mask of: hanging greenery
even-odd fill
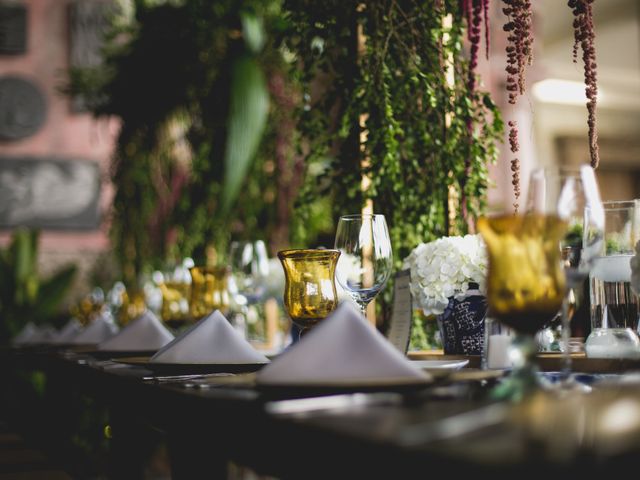
[[[434,1],[430,2],[383,0],[377,2],[289,0],[284,5],[294,33],[285,45],[297,56],[296,70],[306,101],[300,112],[300,150],[305,152],[307,169],[317,167],[323,171],[322,175],[308,177],[297,213],[302,217],[315,199],[333,197],[334,218],[341,214],[359,212],[370,199],[376,212],[385,214],[390,228],[395,261],[398,266],[416,244],[454,233],[467,233],[475,218],[483,210],[488,184],[487,166],[497,159],[497,143],[503,128],[500,115],[488,94],[468,81],[472,74],[464,51],[465,17],[458,1]],[[389,312],[383,307],[383,318]]]

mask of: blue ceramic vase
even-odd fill
[[[450,296],[449,303],[442,314],[437,317],[438,324],[445,354],[468,355],[482,355],[484,340],[484,324],[487,308],[486,298],[478,289],[478,285],[471,282],[464,298],[458,299]]]

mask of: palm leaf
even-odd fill
[[[225,172],[223,202],[223,211],[227,212],[237,197],[239,191],[249,167],[259,145],[266,122],[269,105],[269,97],[264,76],[255,59],[246,55],[238,58],[232,68],[232,81],[228,127],[225,155]]]
[[[265,42],[265,34],[262,19],[250,12],[245,12],[241,14],[241,19],[243,34],[245,41],[245,43],[251,52],[255,54],[259,53],[263,47]]]

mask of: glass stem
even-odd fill
[[[368,320],[367,315],[367,309],[368,303],[366,302],[357,302],[361,312],[364,318]]]
[[[569,344],[571,329],[569,314],[570,304],[570,294],[571,290],[569,290],[563,300],[561,314],[562,353],[561,376],[561,380],[568,380],[571,374],[572,364],[571,354]]]
[[[533,335],[521,333],[516,333],[511,343],[509,350],[509,356],[513,366],[511,374],[500,383],[491,391],[490,396],[494,399],[516,401],[520,401],[524,398],[531,392],[539,388],[540,386],[537,376],[538,368],[535,362],[535,358],[537,351],[537,344]]]

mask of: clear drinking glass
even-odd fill
[[[255,345],[268,343],[266,332],[270,330],[267,325],[268,319],[265,303],[267,292],[267,280],[270,270],[266,245],[263,240],[233,241],[230,247],[230,263],[231,269],[230,288],[234,305],[234,310],[232,323]]]
[[[354,214],[339,217],[335,240],[335,248],[341,252],[337,267],[336,276],[339,283],[360,307],[362,314],[366,317],[366,307],[385,285],[392,271],[392,249],[388,229],[384,215],[378,214]]]
[[[566,279],[566,290],[560,311],[562,336],[561,349],[563,357],[559,386],[563,388],[584,388],[575,381],[571,373],[571,353],[569,345],[571,329],[571,318],[575,311],[575,302],[592,267],[598,248],[602,244],[603,232],[603,208],[593,169],[587,164],[573,166],[548,166],[536,169],[532,173],[529,186],[528,211],[542,214],[554,214],[567,223],[568,228],[559,245]],[[590,230],[588,235],[583,234],[585,225],[589,225]]]
[[[631,268],[630,261],[635,252],[635,244],[640,238],[640,200],[604,202],[604,240],[599,246],[590,275],[591,331],[586,343],[586,352],[588,357],[636,357],[640,355],[638,344],[638,298],[631,289]],[[590,234],[592,228],[589,224],[586,229],[586,234]]]

